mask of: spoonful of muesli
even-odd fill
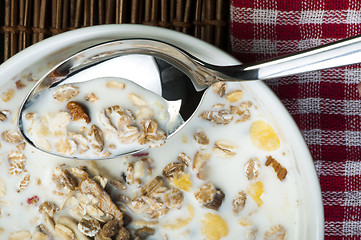
[[[217,89],[223,94],[222,81],[265,80],[305,72],[358,63],[361,49],[359,36],[296,54],[253,65],[223,66],[216,66],[203,62],[183,50],[171,45],[157,40],[141,39],[120,40],[97,45],[75,54],[58,65],[39,81],[26,98],[19,112],[19,128],[25,139],[34,146],[46,152],[71,158],[88,159],[102,159],[138,153],[148,148],[162,145],[166,139],[175,134],[193,116],[201,102],[204,89],[217,82]],[[226,121],[231,112],[215,109],[202,117],[210,118],[215,123]]]

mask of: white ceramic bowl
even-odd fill
[[[53,66],[72,54],[73,53],[92,45],[111,40],[133,38],[140,37],[144,38],[157,39],[168,42],[181,48],[185,49],[197,57],[212,64],[221,65],[230,65],[239,64],[239,62],[231,56],[209,44],[197,39],[181,33],[165,29],[140,25],[124,25],[106,25],[90,27],[67,32],[50,38],[36,44],[24,50],[5,62],[0,67],[0,86],[30,70],[35,75],[40,76],[44,74]],[[311,156],[298,128],[293,120],[283,105],[268,87],[262,81],[244,82],[247,89],[253,94],[260,104],[267,104],[267,107],[272,114],[273,119],[284,140],[288,142],[293,152],[296,161],[296,165],[299,175],[299,182],[300,204],[301,210],[298,233],[300,234],[298,239],[311,240],[321,240],[324,236],[324,223],[323,208],[320,187]]]

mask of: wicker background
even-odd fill
[[[51,36],[70,30],[87,26],[103,24],[115,24],[127,23],[153,25],[176,30],[204,40],[224,50],[228,50],[229,44],[228,24],[229,24],[229,0],[0,0],[1,20],[1,56],[0,61],[2,62],[28,46]]]

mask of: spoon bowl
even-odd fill
[[[158,79],[159,91],[154,91],[168,101],[168,112],[171,117],[166,130],[168,139],[184,126],[194,114],[202,99],[203,91],[214,83],[221,81],[265,80],[305,72],[358,63],[361,50],[361,37],[355,37],[299,53],[265,62],[249,65],[241,65],[222,67],[206,63],[175,46],[158,40],[144,39],[129,39],[112,41],[91,47],[79,52],[62,62],[54,68],[37,83],[27,96],[20,109],[18,119],[20,132],[31,145],[37,147],[26,134],[23,125],[23,111],[36,100],[38,94],[47,89],[63,84],[80,81],[76,76],[84,72],[118,58],[123,58],[130,55],[150,56],[154,59],[155,67],[159,73]],[[109,158],[138,153],[146,149],[147,147],[129,152],[125,152]],[[137,83],[144,87],[146,81],[141,81]],[[127,79],[132,80],[132,76]]]

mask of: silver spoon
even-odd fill
[[[215,82],[224,81],[237,81],[264,80],[335,67],[353,64],[361,62],[361,37],[358,36],[298,53],[255,64],[230,66],[217,66],[204,62],[182,49],[159,40],[143,39],[130,39],[107,42],[86,49],[73,55],[56,66],[37,83],[25,99],[19,111],[18,122],[20,131],[26,141],[36,147],[24,130],[23,123],[23,113],[27,106],[36,100],[36,96],[44,90],[63,84],[69,83],[69,79],[77,81],[77,75],[88,70],[107,63],[113,59],[135,54],[154,57],[159,74],[161,90],[157,93],[170,102],[168,111],[173,122],[170,122],[167,131],[167,138],[172,136],[183,127],[194,114],[202,99],[203,91]],[[110,158],[137,153],[147,148],[143,148],[132,152],[126,152]],[[175,100],[182,103],[177,109],[171,103]],[[144,86],[144,82],[137,83]]]

